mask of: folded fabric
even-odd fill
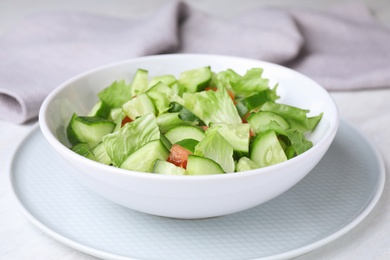
[[[390,31],[379,24],[364,5],[353,3],[335,8],[326,12],[303,9],[288,9],[263,7],[229,19],[221,19],[195,9],[181,2],[168,2],[153,16],[140,20],[127,20],[75,12],[60,12],[34,15],[23,21],[0,38],[0,118],[14,123],[23,123],[36,117],[40,106],[46,96],[63,81],[91,68],[113,62],[140,56],[169,53],[210,53],[237,56],[269,61],[290,67],[307,75],[317,81],[329,90],[347,90],[390,86]]]

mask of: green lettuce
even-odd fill
[[[217,128],[213,129],[208,129],[205,134],[205,137],[195,146],[195,150],[194,155],[201,156],[211,159],[219,164],[224,171],[228,173],[234,172],[235,166],[233,156],[233,148],[225,138],[219,133]]]
[[[169,110],[170,109],[171,99],[173,95],[173,90],[168,86],[161,82],[159,82],[149,89],[146,93],[152,101],[154,105],[157,110],[157,115],[161,114]]]
[[[230,81],[230,83],[236,95],[241,95],[246,96],[251,95],[254,93],[262,92],[263,91],[269,89],[269,80],[265,78],[262,77],[263,69],[259,68],[252,68],[246,72],[246,74],[236,81],[234,80]]]
[[[130,123],[125,124],[119,131],[107,135],[103,137],[103,143],[107,153],[110,158],[112,162],[115,166],[120,166],[127,157],[142,146],[150,141],[155,140],[160,138],[160,133],[159,128],[157,124],[155,115],[152,113],[150,113],[138,118],[134,121]]]
[[[307,114],[310,111],[306,109],[302,109],[292,106],[271,102],[267,102],[259,109],[262,111],[266,111],[275,113],[281,116],[289,123],[291,128],[302,132],[313,131],[316,126],[322,117],[322,113],[317,116],[312,117],[308,117]]]
[[[132,97],[130,91],[131,85],[127,84],[126,84],[124,80],[120,80],[122,81],[117,81],[113,82],[110,86],[104,89],[100,92],[98,94],[99,99],[105,104],[112,108],[118,108],[120,107]]]
[[[183,106],[189,110],[200,119],[208,126],[211,122],[220,123],[218,122],[233,123],[238,123],[242,122],[242,121],[235,106],[226,89],[221,88],[216,91],[203,91],[195,93],[184,93],[183,96],[184,103]]]

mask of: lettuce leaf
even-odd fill
[[[183,93],[183,99],[184,103],[183,106],[189,110],[200,119],[208,126],[211,122],[217,123],[221,122],[230,123],[241,123],[242,121],[235,106],[226,89],[221,88],[216,91],[205,91],[194,93]]]
[[[171,99],[172,95],[173,97],[173,90],[168,86],[161,82],[159,82],[149,89],[146,93],[152,101],[154,105],[157,110],[157,115],[161,114],[169,110],[170,109]]]
[[[251,95],[254,93],[262,92],[263,91],[269,89],[269,80],[265,78],[262,77],[263,69],[259,68],[253,68],[249,70],[248,70],[244,76],[238,80],[236,81],[230,81],[230,83],[236,95],[241,95],[246,96]]]
[[[138,118],[134,121],[130,123],[125,124],[119,131],[107,135],[103,137],[103,143],[105,147],[107,153],[111,160],[115,166],[120,166],[125,159],[131,154],[142,146],[150,141],[155,140],[160,138],[160,133],[159,128],[156,122],[156,116],[152,113],[150,113]]]
[[[217,128],[213,129],[208,129],[205,134],[205,137],[195,146],[195,150],[194,155],[202,156],[211,159],[219,164],[223,170],[227,173],[234,172],[235,166],[233,156],[233,148],[225,138],[219,133]]]
[[[322,113],[317,116],[311,117],[306,117],[309,110],[305,109],[301,109],[293,106],[271,102],[267,102],[259,109],[262,111],[266,111],[275,113],[281,116],[289,123],[291,128],[302,132],[313,131],[316,126],[322,117]]]
[[[303,153],[311,148],[312,148],[313,144],[312,142],[306,139],[303,133],[292,129],[288,129],[284,131],[286,135],[290,141],[292,146],[296,153],[296,155],[302,154]]]
[[[113,82],[110,86],[104,89],[100,92],[99,91],[98,96],[100,100],[111,108],[118,108],[120,107],[132,97],[131,94],[130,90],[132,85],[126,84],[124,80],[120,80],[122,81],[117,81]]]

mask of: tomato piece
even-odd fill
[[[205,131],[210,127],[207,126],[199,126]]]
[[[173,144],[170,150],[170,153],[168,158],[167,161],[179,167],[186,169],[188,159],[188,155],[192,153],[184,148],[177,144]]]
[[[234,104],[238,104],[237,103],[235,100],[235,96],[233,92],[229,90],[228,89],[228,93],[230,97],[234,103]]]
[[[209,90],[213,91],[217,91],[218,89],[215,87],[211,88],[213,87],[207,87],[206,86],[205,91],[211,91]]]
[[[125,117],[124,117],[122,121],[121,126],[122,127],[127,123],[134,121],[133,120],[127,116]]]
[[[242,117],[242,122],[244,123],[248,123],[247,118],[250,116],[251,112],[250,111],[248,112],[244,115]]]

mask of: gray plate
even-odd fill
[[[266,203],[246,211],[222,217],[200,220],[181,220],[152,216],[137,212],[109,202],[75,182],[67,173],[72,170],[67,164],[52,151],[37,127],[21,145],[15,155],[10,174],[13,190],[22,210],[35,225],[52,237],[69,246],[91,255],[108,259],[234,259],[273,258],[277,259],[294,257],[324,245],[346,233],[366,217],[378,200],[384,187],[385,173],[383,161],[377,152],[364,137],[352,126],[342,120],[339,130],[333,143],[324,158],[312,172],[294,187],[280,196]]]

